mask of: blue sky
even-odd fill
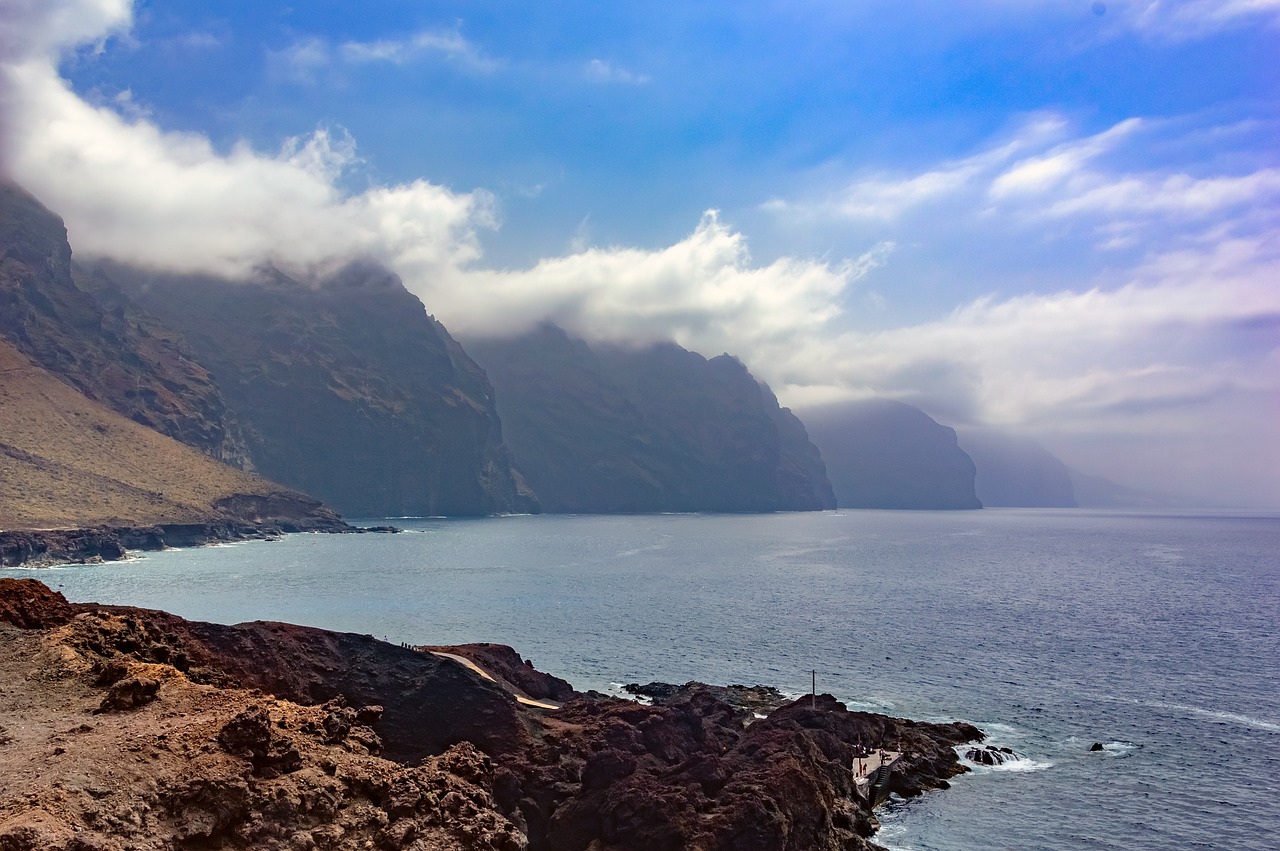
[[[361,253],[386,261],[446,324],[462,336],[510,331],[548,316],[587,336],[643,340],[669,337],[709,355],[732,350],[796,407],[865,394],[905,398],[955,426],[993,426],[1034,435],[1087,472],[1220,501],[1280,505],[1278,224],[1280,207],[1280,0],[895,2],[581,3],[149,3],[124,0],[12,0],[4,9],[4,169],[66,218],[75,250],[168,268],[242,275],[264,260],[304,273]]]

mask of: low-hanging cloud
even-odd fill
[[[100,20],[100,32],[81,26],[67,27],[64,48],[100,37],[127,23],[127,7],[112,18],[107,0],[81,0],[81,6],[98,11],[83,18],[54,14],[52,23],[33,15],[32,27],[50,41],[49,54],[6,61],[3,66],[5,120],[2,168],[65,217],[76,250],[88,255],[113,257],[161,269],[239,276],[268,261],[301,271],[341,257],[364,255],[406,259],[423,273],[442,273],[479,256],[476,228],[493,225],[492,199],[486,192],[458,193],[423,180],[348,194],[337,186],[342,173],[357,162],[354,142],[345,133],[321,130],[306,138],[286,140],[279,151],[267,155],[240,143],[223,153],[199,134],[164,131],[135,110],[129,119],[113,106],[88,104],[58,75],[55,32],[61,20]]]

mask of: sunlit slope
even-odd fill
[[[9,344],[0,340],[0,528],[9,529],[203,522],[227,519],[254,520],[253,511],[269,504],[276,515],[329,514],[315,500],[211,460],[196,450],[134,422],[90,400],[20,354]]]

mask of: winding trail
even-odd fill
[[[514,696],[518,703],[538,708],[553,710],[561,708],[561,704],[549,701],[539,700],[529,697],[505,682],[500,681],[469,659],[457,654],[439,651],[428,651],[437,656],[458,662],[483,678],[501,686]]]

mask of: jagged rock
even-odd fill
[[[0,622],[5,622],[23,629],[46,629],[66,623],[72,619],[76,612],[61,593],[52,591],[45,584],[33,579],[16,579],[4,577],[0,579]]]
[[[970,748],[965,751],[965,758],[977,764],[989,766],[997,766],[1018,760],[1022,758],[1009,748],[988,745],[980,748]]]
[[[301,755],[289,739],[278,734],[272,724],[268,711],[263,706],[252,706],[239,714],[221,728],[217,737],[220,744],[230,753],[247,758],[252,762],[254,775],[270,778],[297,771],[302,765]]]
[[[75,603],[73,618],[51,631],[21,631],[9,626],[0,648],[0,711],[63,711],[95,694],[100,681],[125,682],[143,672],[165,671],[164,712],[123,712],[96,726],[61,726],[57,770],[79,774],[17,771],[28,785],[50,775],[62,783],[57,811],[45,811],[22,795],[0,804],[0,849],[13,847],[26,830],[49,850],[64,851],[76,833],[113,851],[133,846],[224,848],[228,851],[277,848],[466,848],[484,851],[640,851],[653,848],[744,851],[868,851],[872,814],[854,805],[850,759],[858,746],[882,747],[903,753],[890,789],[905,796],[941,786],[962,770],[953,747],[983,737],[973,726],[926,724],[849,711],[828,694],[789,703],[747,726],[739,711],[705,689],[682,687],[668,704],[649,706],[601,696],[575,696],[556,712],[524,711],[501,687],[445,659],[360,636],[264,622],[228,626],[190,622],[159,612]],[[47,762],[51,744],[42,737],[4,745],[7,766]],[[394,761],[372,755],[359,738],[382,706],[379,730]],[[56,678],[32,677],[39,655],[62,660]],[[188,659],[188,675],[153,661],[159,653]],[[7,589],[28,600],[32,593],[0,583],[0,605]],[[40,695],[52,687],[64,691],[41,704]]]
[[[156,700],[160,686],[159,680],[147,676],[131,675],[117,681],[110,686],[99,707],[99,712],[108,712],[123,711],[136,708]]]
[[[782,706],[789,704],[791,700],[774,688],[760,685],[752,686],[738,685],[718,686],[692,681],[682,686],[656,682],[644,685],[630,684],[623,686],[623,690],[631,694],[646,697],[656,703],[662,704],[680,700],[687,700],[695,692],[707,693],[735,708],[745,721],[751,721],[756,714],[765,715]]]

